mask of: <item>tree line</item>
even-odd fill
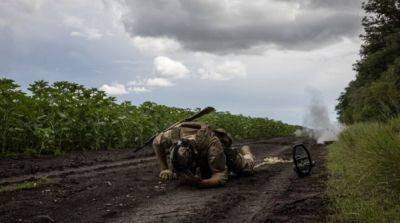
[[[361,37],[363,41],[360,52],[361,58],[354,64],[354,68],[357,73],[355,80],[351,81],[339,98],[339,102],[336,107],[339,117],[339,121],[349,124],[366,121],[385,121],[397,116],[400,112],[400,0],[367,0],[362,6],[366,13],[362,21],[365,32]]]

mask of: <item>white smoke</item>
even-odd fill
[[[307,108],[305,114],[303,118],[303,125],[309,129],[303,129],[303,134],[306,134],[311,137],[317,140],[317,143],[323,143],[327,141],[333,141],[337,140],[338,134],[345,128],[337,122],[331,121],[329,117],[328,109],[326,105],[323,101],[322,93],[316,89],[310,88],[305,89],[310,96],[310,103]]]

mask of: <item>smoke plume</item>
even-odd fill
[[[302,134],[305,134],[317,140],[318,143],[323,143],[327,141],[335,141],[339,133],[343,130],[343,126],[336,122],[330,120],[327,106],[323,101],[322,93],[316,89],[305,89],[310,96],[310,103],[307,108],[305,114],[303,118],[303,124],[306,128],[302,130]]]

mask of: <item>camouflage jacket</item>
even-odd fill
[[[221,142],[219,138],[215,135],[214,131],[207,125],[194,122],[185,122],[169,130],[158,135],[155,139],[153,143],[158,147],[163,148],[167,150],[171,148],[173,144],[182,138],[188,139],[193,143],[196,153],[196,166],[200,168],[201,176],[203,179],[211,177],[212,174],[217,173],[223,173],[223,181],[227,181],[227,172],[226,157],[224,151],[224,147]]]

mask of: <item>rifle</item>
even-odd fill
[[[166,129],[161,132],[163,132],[167,131],[180,124],[184,122],[194,121],[194,120],[212,112],[213,112],[216,110],[212,107],[207,107],[192,116],[183,120],[177,122]],[[140,147],[139,147],[134,151],[135,153],[152,143],[155,138],[159,133],[158,133],[154,135],[149,139]]]

